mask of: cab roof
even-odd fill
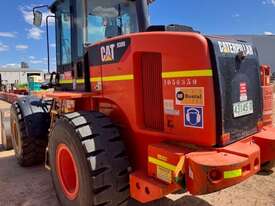
[[[65,1],[63,0],[56,0],[50,5],[49,9],[50,9],[52,13],[55,13],[56,6],[61,3]],[[150,4],[154,2],[156,0],[147,0],[147,3]],[[130,0],[132,1],[134,0]]]

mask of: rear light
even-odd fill
[[[222,145],[224,145],[230,142],[230,133],[226,133],[221,136],[221,141]]]
[[[216,169],[214,169],[210,171],[208,176],[209,176],[210,181],[213,182],[217,182],[223,179],[223,175],[222,172]]]
[[[260,69],[261,73],[261,85],[264,86],[269,86],[271,82],[270,83],[271,77],[271,67],[268,65],[261,65]]]

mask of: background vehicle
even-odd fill
[[[43,94],[43,99],[30,96],[20,99],[13,104],[11,111],[11,125],[13,136],[13,144],[19,164],[27,166],[43,162],[44,152],[47,146],[46,162],[51,171],[58,198],[63,205],[126,205],[129,196],[143,203],[156,200],[170,193],[182,190],[187,190],[195,195],[211,193],[239,183],[258,172],[261,166],[275,159],[275,130],[272,126],[270,103],[272,108],[272,88],[270,84],[270,67],[259,65],[256,49],[251,43],[220,37],[203,36],[189,27],[177,25],[163,26],[149,26],[148,21],[147,1],[109,0],[71,1],[55,1],[50,8],[55,15],[56,20],[57,72],[53,74],[48,87],[55,87],[56,91]],[[35,25],[41,24],[42,13],[34,9]],[[46,101],[45,97],[52,99]]]

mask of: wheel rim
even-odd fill
[[[64,144],[60,144],[57,148],[56,157],[56,161],[57,175],[62,189],[66,197],[70,200],[74,200],[77,198],[79,191],[79,187],[78,170],[76,165],[76,161],[75,161],[72,153],[68,147]]]
[[[13,135],[15,141],[15,145],[17,149],[18,148],[19,142],[19,135],[18,134],[16,121],[13,121],[12,127]]]

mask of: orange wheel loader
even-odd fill
[[[159,26],[149,25],[148,19],[148,5],[153,1],[141,0],[58,0],[48,7],[54,15],[46,17],[55,19],[57,60],[57,71],[52,73],[50,82],[42,88],[54,88],[54,92],[45,92],[35,96],[27,96],[17,99],[13,104],[11,110],[11,123],[13,144],[19,164],[23,166],[29,166],[43,162],[46,152],[46,166],[50,168],[55,189],[62,206],[119,206],[126,205],[130,197],[142,203],[157,200],[171,193],[184,190],[196,195],[212,193],[240,183],[258,172],[262,165],[271,165],[275,158],[275,129],[272,125],[272,87],[270,83],[270,66],[259,64],[257,49],[251,43],[217,36],[205,36],[189,27],[180,25]],[[42,16],[41,7],[34,9],[34,25],[41,25]]]

